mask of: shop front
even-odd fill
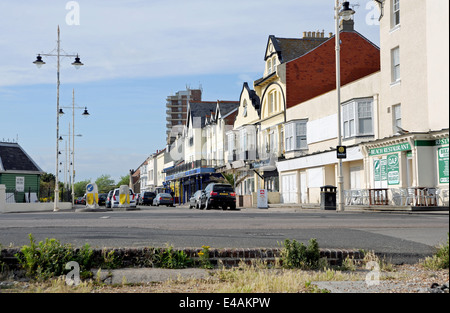
[[[448,130],[434,132],[407,134],[361,144],[364,157],[366,184],[371,193],[385,194],[382,202],[374,204],[409,205],[418,206],[439,204],[439,193],[448,192],[449,185],[449,139]],[[375,201],[370,198],[370,205]],[[402,199],[401,203],[394,199]]]

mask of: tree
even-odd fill
[[[47,198],[51,201],[54,197],[55,181],[55,177],[53,174],[49,173],[44,173],[40,175],[40,184],[39,197],[42,198]]]
[[[100,193],[106,193],[108,192],[115,187],[115,182],[111,177],[110,175],[104,174],[97,178],[98,179],[94,182],[97,184],[99,194]]]
[[[86,192],[86,187],[90,182],[90,180],[83,180],[85,181],[81,181],[74,184],[74,189],[75,197],[82,197]]]
[[[125,176],[121,176],[119,181],[116,186],[119,187],[122,185],[127,185],[128,187],[130,178],[129,174]]]

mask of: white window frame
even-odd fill
[[[360,136],[370,136],[374,134],[373,117],[373,98],[362,98],[360,99],[354,99],[346,103],[342,104],[342,116],[343,138],[350,138]],[[371,120],[370,121],[368,125],[367,120]],[[366,123],[362,122],[366,121]]]
[[[400,79],[401,74],[400,61],[400,49],[401,48],[397,47],[391,50],[391,83],[394,84],[398,82],[400,82],[401,78]]]
[[[285,124],[285,128],[284,132],[285,138],[285,150],[286,152],[299,150],[303,150],[308,149],[307,140],[307,120],[298,120],[296,121],[292,121]]]
[[[400,0],[392,0],[391,4],[392,6],[392,18],[391,16],[392,27],[390,28],[394,28],[400,25]]]
[[[394,135],[395,134],[399,132],[399,128],[398,127],[402,128],[401,105],[402,104],[392,105],[393,128]]]
[[[277,104],[278,92],[275,90],[274,90],[269,93],[268,106],[268,113],[271,114],[277,111]]]
[[[267,61],[267,75],[270,75],[272,72],[272,60],[270,57]]]

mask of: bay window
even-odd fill
[[[361,136],[373,135],[373,114],[372,109],[373,105],[373,101],[370,97],[366,99],[359,99],[353,100],[342,105],[343,124],[343,132],[344,138],[348,138],[352,137]]]

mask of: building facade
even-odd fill
[[[6,142],[0,142],[0,185],[5,185],[6,191],[6,203],[14,203],[39,202],[40,175],[44,173],[40,167],[35,162],[18,143]]]
[[[372,187],[382,187],[391,189],[410,187],[438,187],[448,189],[449,178],[448,167],[449,121],[449,28],[449,2],[444,0],[429,1],[413,0],[390,0],[383,3],[383,15],[380,21],[381,70],[380,83],[380,95],[379,136],[376,140],[362,144],[361,149],[364,154],[366,185]]]
[[[183,127],[185,124],[187,113],[188,103],[191,101],[197,102],[202,100],[202,89],[192,89],[188,88],[183,91],[179,91],[174,95],[168,96],[166,100],[166,108],[167,118],[166,116],[167,123],[166,128],[167,144],[172,144],[176,137],[183,131]]]
[[[372,59],[379,62],[379,70],[346,80],[346,57],[364,46],[352,44],[348,47],[349,36],[356,36],[355,32],[341,32],[341,63],[342,81],[340,110],[342,118],[341,123],[343,145],[347,146],[347,158],[343,161],[344,190],[352,190],[384,188],[389,191],[389,204],[395,204],[392,195],[395,189],[411,187],[420,188],[448,187],[448,86],[448,70],[438,70],[439,66],[448,67],[448,37],[436,32],[435,24],[448,25],[448,2],[444,1],[413,1],[390,0],[382,1],[383,7],[380,23],[380,51],[378,57],[366,51],[360,51],[348,61],[366,63]],[[289,152],[289,146],[286,152],[287,160],[277,163],[282,183],[282,201],[289,203],[318,203],[320,199],[320,186],[337,185],[337,160],[335,148],[337,144],[337,103],[336,90],[331,90],[316,97],[287,109],[287,123],[306,123],[306,150]],[[316,67],[321,63],[316,61],[311,66]],[[300,85],[296,92],[302,92]]]

